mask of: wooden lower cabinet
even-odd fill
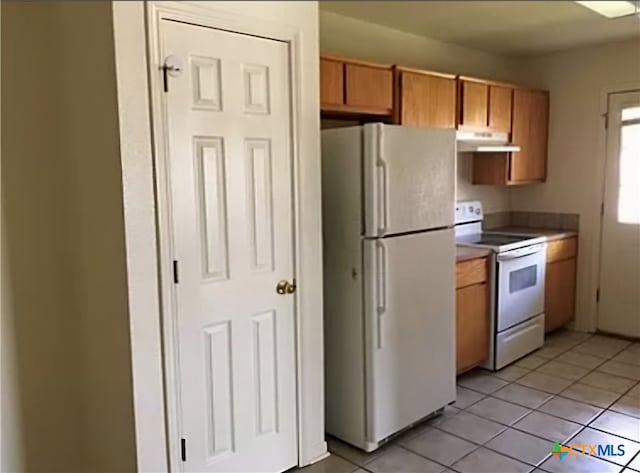
[[[488,291],[486,282],[461,288],[456,291],[456,335],[457,350],[456,366],[458,374],[482,363],[489,357],[489,334]]]
[[[489,355],[489,300],[488,277],[488,258],[479,258],[458,263],[456,267],[456,368],[458,374],[473,368],[486,361]]]
[[[545,332],[550,332],[567,324],[574,319],[575,311],[577,238],[568,238],[551,242],[547,249],[547,260],[545,286]]]

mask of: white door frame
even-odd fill
[[[609,94],[622,93],[640,89],[640,82],[627,82],[615,85],[606,86],[601,89],[599,109],[603,124],[598,135],[596,181],[600,187],[599,191],[593,193],[593,201],[591,205],[591,220],[597,223],[591,247],[591,260],[593,269],[591,273],[589,283],[590,293],[588,307],[588,315],[585,326],[580,328],[594,333],[598,326],[598,304],[596,300],[596,292],[599,286],[600,276],[600,258],[602,239],[602,229],[601,206],[604,201],[604,187],[607,147],[607,129],[604,125],[608,111]]]
[[[176,417],[170,390],[164,390],[165,376],[170,381],[172,374],[163,368],[163,351],[172,348],[164,345],[162,317],[172,310],[167,290],[167,279],[159,276],[171,274],[167,234],[167,206],[161,202],[162,192],[155,184],[164,180],[163,158],[165,149],[162,139],[161,106],[159,81],[161,77],[157,60],[158,25],[161,18],[169,18],[205,26],[289,42],[292,92],[292,141],[295,262],[294,269],[300,289],[296,294],[296,333],[298,457],[299,466],[312,463],[327,455],[324,437],[324,402],[322,316],[322,277],[317,20],[317,4],[313,2],[172,2],[113,2],[114,30],[117,76],[128,276],[137,454],[139,471],[171,471],[178,448],[168,440],[175,439]]]

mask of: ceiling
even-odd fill
[[[320,10],[327,11],[427,37],[508,56],[523,56],[541,54],[583,46],[635,38],[640,42],[640,17],[636,15],[615,19],[608,19],[572,1],[357,1],[335,1],[320,1]]]

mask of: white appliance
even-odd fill
[[[460,202],[456,205],[456,243],[460,245],[492,249],[491,280],[492,284],[490,336],[490,358],[483,366],[488,369],[497,370],[530,353],[544,344],[544,306],[546,255],[546,238],[529,235],[482,231],[483,214],[481,203],[476,201]]]
[[[454,198],[455,176],[455,130],[434,130],[377,124],[322,131],[323,228],[324,238],[324,288],[327,432],[366,451],[373,451],[390,436],[430,415],[455,400],[455,283]]]
[[[509,134],[502,132],[484,132],[458,131],[456,135],[457,147],[457,152],[472,152],[476,153],[491,152],[505,152],[507,153],[520,151],[520,146],[514,144],[509,141]]]

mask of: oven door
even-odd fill
[[[497,331],[500,332],[516,325],[532,317],[544,312],[544,288],[546,260],[546,244],[542,243],[504,252],[497,255],[497,264],[498,270],[497,281],[498,285],[497,296]]]

